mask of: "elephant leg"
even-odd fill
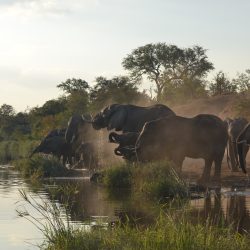
[[[223,158],[223,154],[219,155],[215,158],[214,162],[215,164],[214,178],[219,180],[221,177],[221,167]]]
[[[172,159],[173,163],[174,161],[175,167],[175,168],[178,174],[181,174],[182,170],[182,165],[185,158],[186,157],[182,156],[178,155],[179,156],[173,156]]]
[[[207,180],[209,180],[210,176],[211,168],[213,161],[211,158],[206,158],[205,161],[205,165],[203,173],[201,179],[202,181]]]
[[[243,147],[243,158],[245,162],[245,167],[246,165],[246,157],[249,150],[249,146],[245,145]]]
[[[232,169],[230,170],[234,172],[238,171],[237,166],[237,165],[235,157],[235,151],[233,143],[230,141],[229,142],[229,155]]]

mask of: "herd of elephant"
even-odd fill
[[[54,154],[60,158],[63,157],[63,163],[68,163],[71,165],[77,162],[81,161],[85,167],[92,167],[98,165],[97,141],[97,130],[103,129],[119,131],[119,133],[111,132],[108,137],[110,142],[119,144],[114,151],[115,155],[122,156],[125,160],[133,162],[135,161],[144,162],[160,160],[166,158],[173,162],[176,167],[177,171],[181,171],[182,164],[185,157],[194,158],[201,158],[205,160],[205,167],[201,178],[206,180],[209,179],[213,162],[215,167],[214,177],[218,179],[221,175],[221,167],[226,147],[228,164],[233,171],[237,171],[239,166],[245,174],[246,172],[246,157],[250,144],[250,123],[244,118],[229,119],[223,120],[214,115],[206,114],[200,114],[192,118],[188,118],[176,115],[173,110],[163,104],[158,104],[146,107],[142,107],[128,104],[112,104],[104,109],[92,118],[91,116],[77,115],[72,116],[69,121],[67,129],[55,130],[51,131],[41,142],[39,146],[35,148],[32,154],[40,152],[48,154]]]

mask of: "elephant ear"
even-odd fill
[[[116,129],[114,130],[119,131],[123,130],[123,127],[125,122],[127,118],[127,111],[125,107],[123,106],[117,106],[115,111],[113,113],[108,122],[108,126],[107,129],[109,130]]]

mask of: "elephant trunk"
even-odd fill
[[[39,149],[40,145],[38,146],[33,150],[29,156],[30,159],[34,154],[39,152]]]
[[[245,174],[247,173],[245,164],[245,160],[243,156],[243,152],[244,144],[247,142],[243,141],[240,141],[242,142],[238,142],[237,147],[239,159],[240,166],[242,170]]]
[[[114,149],[114,153],[118,156],[122,156],[123,155],[120,150],[119,147]]]
[[[109,135],[109,142],[114,143],[119,143],[119,141],[117,139],[118,135],[114,132],[111,132]]]

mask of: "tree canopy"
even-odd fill
[[[175,45],[168,45],[165,43],[159,43],[153,44],[152,43],[139,47],[126,56],[123,60],[122,64],[124,68],[130,72],[131,77],[139,79],[145,76],[156,84],[157,101],[161,99],[164,87],[168,84],[168,85],[173,82],[177,82],[180,84],[187,82],[187,78],[190,82],[195,79],[204,77],[210,70],[214,69],[213,64],[209,62],[206,54],[206,50],[199,46],[195,46],[188,48],[181,49]]]

